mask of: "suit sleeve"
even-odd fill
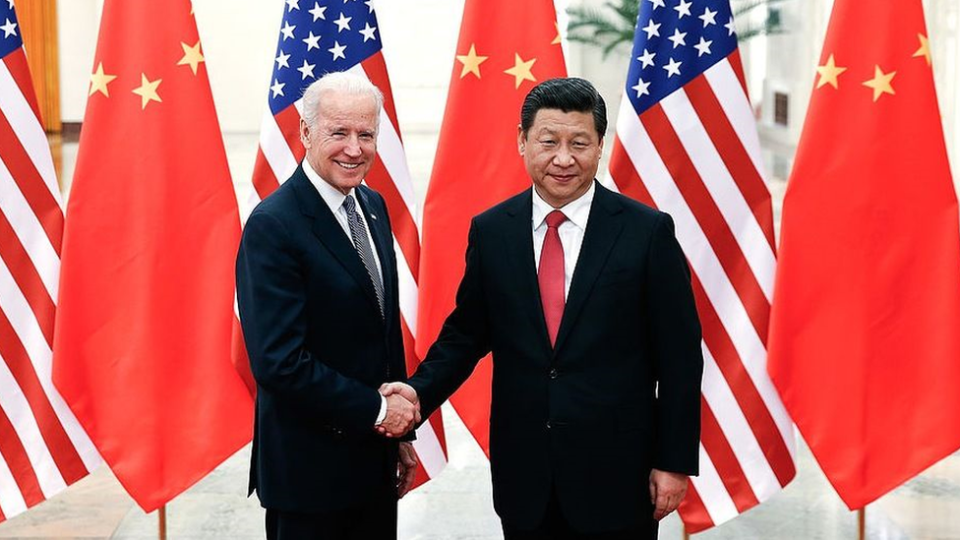
[[[366,432],[372,431],[381,403],[379,392],[330,368],[304,348],[307,326],[306,315],[306,290],[295,248],[283,223],[271,214],[254,212],[245,226],[237,261],[237,294],[241,323],[253,375],[260,387],[281,398],[295,401],[311,413],[338,428]]]
[[[469,231],[465,271],[457,292],[455,308],[445,321],[437,339],[409,382],[418,393],[425,419],[435,410],[469,377],[478,361],[490,352],[489,330],[482,278],[480,238],[475,218]]]
[[[646,289],[649,293],[649,332],[658,385],[655,418],[656,437],[653,466],[661,470],[692,475],[698,475],[700,423],[700,395],[703,364],[701,345],[701,329],[691,286],[691,277],[685,256],[675,237],[673,220],[666,214],[661,214],[655,227],[649,253],[647,283]]]

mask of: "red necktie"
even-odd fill
[[[551,344],[555,345],[565,305],[564,254],[558,231],[559,225],[568,219],[560,210],[554,210],[546,216],[546,222],[548,227],[542,248],[538,272],[538,279],[543,309]]]

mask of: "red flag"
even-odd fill
[[[420,269],[420,292],[417,352],[422,357],[436,339],[443,322],[453,308],[456,290],[463,274],[467,235],[471,217],[532,185],[516,148],[520,106],[533,85],[547,79],[566,75],[553,0],[467,0],[462,21],[456,56],[438,148],[424,207]],[[490,361],[484,359],[470,379],[450,400],[485,452],[488,448],[491,371]]]
[[[188,488],[251,439],[253,402],[231,362],[235,256],[240,234],[239,215],[190,2],[186,0],[152,3],[107,0],[104,7],[95,64],[72,190],[67,209],[54,352],[54,381],[121,483],[145,511],[152,511]]]
[[[957,201],[949,169],[935,91],[921,0],[876,3],[836,0],[821,58],[819,73],[784,204],[779,264],[776,280],[769,346],[769,371],[789,411],[831,483],[849,508],[861,508],[960,447],[960,332],[960,240]]]

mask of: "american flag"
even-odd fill
[[[101,461],[97,451],[53,385],[51,359],[64,218],[61,197],[49,146],[40,121],[39,109],[28,69],[12,0],[0,3],[0,156],[0,522],[20,513],[52,496],[88,474]]]
[[[255,203],[268,195],[290,176],[305,154],[299,138],[299,124],[302,107],[302,93],[307,86],[325,73],[336,71],[348,71],[364,75],[380,89],[385,99],[378,136],[378,159],[364,181],[384,197],[390,214],[398,260],[398,268],[403,335],[408,369],[419,363],[414,350],[418,294],[419,239],[415,195],[402,144],[373,1],[343,0],[286,0],[268,99],[269,107],[262,122],[259,147],[253,178]],[[439,411],[418,429],[415,447],[424,471],[431,478],[439,474],[446,462],[441,420]]]
[[[702,421],[699,476],[694,478],[680,512],[689,532],[696,532],[727,521],[780,491],[795,475],[793,426],[766,371],[766,343],[776,261],[771,197],[765,183],[756,126],[743,75],[729,0],[642,0],[609,169],[612,184],[623,193],[671,214],[676,221],[678,238],[692,267],[694,292],[703,329],[704,370],[701,401]]]

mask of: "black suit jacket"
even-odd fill
[[[245,226],[237,260],[237,291],[241,323],[253,374],[257,384],[256,413],[249,491],[256,490],[264,507],[297,512],[329,511],[360,503],[380,489],[395,489],[397,469],[397,443],[377,435],[373,428],[381,403],[377,389],[384,381],[406,379],[398,303],[396,263],[389,220],[383,198],[365,186],[356,188],[357,199],[364,212],[381,263],[385,296],[385,317],[381,317],[373,286],[353,245],[300,166],[292,177],[256,207]]]
[[[701,336],[686,260],[676,240],[671,217],[597,185],[555,348],[551,347],[541,307],[532,240],[532,193],[530,189],[475,217],[470,228],[465,274],[458,290],[456,306],[411,382],[420,396],[424,417],[435,409],[469,376],[478,360],[492,350],[493,370],[490,451],[495,509],[505,522],[516,528],[532,528],[542,520],[552,488],[556,490],[563,513],[572,526],[582,532],[624,529],[653,519],[647,479],[652,468],[689,474],[698,473],[700,386],[702,369]]]

